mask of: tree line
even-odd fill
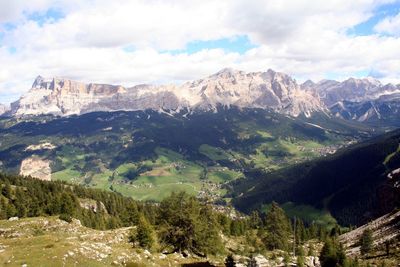
[[[129,237],[132,244],[146,249],[168,253],[194,254],[200,256],[226,253],[221,236],[221,234],[228,237],[243,237],[246,247],[251,248],[248,253],[258,253],[269,250],[295,251],[299,254],[303,254],[301,246],[310,239],[317,239],[324,240],[329,236],[341,230],[335,229],[329,231],[325,228],[315,224],[308,225],[299,219],[291,220],[287,217],[284,211],[277,203],[273,202],[267,214],[254,211],[249,215],[231,216],[225,213],[216,211],[211,204],[199,200],[195,197],[183,192],[173,193],[162,201],[158,203],[136,201],[119,193],[89,188],[79,185],[73,185],[59,181],[45,181],[21,176],[0,174],[0,219],[6,219],[15,216],[21,217],[52,216],[59,216],[62,220],[70,221],[74,218],[79,219],[84,226],[96,229],[111,229],[128,226],[134,226]],[[90,200],[97,204],[89,207],[82,205],[82,201]]]

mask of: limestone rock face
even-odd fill
[[[33,178],[37,178],[37,179],[50,181],[51,179],[51,172],[50,161],[41,158],[36,156],[31,156],[31,157],[24,159],[21,163],[20,171],[20,175],[28,176],[32,176]]]
[[[246,108],[258,108],[271,109],[281,113],[296,116],[303,114],[309,116],[312,112],[323,110],[324,106],[317,96],[303,89],[288,75],[274,71],[247,73],[230,69],[225,69],[206,78],[178,85],[163,85],[159,86],[147,85],[139,85],[129,88],[120,86],[101,84],[87,84],[62,78],[46,79],[40,76],[36,78],[29,92],[11,105],[11,114],[18,116],[46,114],[51,114],[65,116],[75,114],[81,114],[96,111],[136,110],[152,109],[157,110],[166,110],[178,112],[183,109],[194,110],[216,110],[218,106],[236,106]]]
[[[361,102],[375,100],[383,96],[387,96],[400,93],[400,85],[388,84],[384,85],[378,80],[369,77],[361,79],[350,78],[342,82],[331,80],[323,80],[317,83],[310,81],[305,82],[300,86],[305,90],[318,94],[320,98],[326,106],[330,107],[342,101],[355,102]]]
[[[0,116],[7,112],[9,108],[8,106],[1,104],[0,105]]]
[[[314,95],[317,95],[328,108],[333,116],[348,120],[353,120],[363,122],[378,123],[383,121],[387,124],[397,126],[399,124],[400,106],[400,85],[387,84],[383,85],[378,80],[371,78],[357,79],[351,78],[341,82],[329,80],[324,80],[317,83],[310,81],[306,81],[301,85],[302,89],[307,91]]]

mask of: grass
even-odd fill
[[[56,172],[51,174],[52,180],[58,180],[72,182],[77,182],[81,180],[82,176],[83,175],[79,172],[75,170],[69,169],[64,169],[64,170]]]
[[[318,150],[319,149],[325,146],[314,141],[295,140],[288,140],[280,138],[275,138],[260,144],[255,150],[254,154],[249,155],[250,160],[254,162],[256,167],[270,170],[276,170],[294,163],[297,163],[305,160],[314,158],[319,155]]]
[[[315,223],[329,227],[331,227],[337,224],[337,222],[328,211],[324,210],[320,210],[313,207],[309,205],[297,205],[291,202],[287,202],[280,205],[284,210],[289,218],[297,217],[302,219],[304,221],[310,223],[314,222]],[[269,205],[266,205],[261,209],[267,213],[270,207],[270,203]]]
[[[143,173],[132,181],[127,183],[122,175],[131,169],[136,168],[137,165],[132,163],[120,165],[116,170],[120,179],[116,179],[113,184],[113,188],[124,195],[132,197],[139,200],[152,200],[159,201],[169,195],[174,191],[185,191],[190,194],[196,195],[202,186],[200,178],[204,168],[192,162],[185,160],[183,156],[180,154],[168,149],[158,147],[154,150],[158,157],[154,161],[148,160],[141,162],[141,164],[151,167],[151,170]]]
[[[184,191],[192,195],[197,195],[199,185],[195,185],[191,183],[166,183],[162,184],[159,184],[155,186],[150,186],[149,184],[140,186],[127,184],[114,184],[113,187],[116,191],[126,196],[130,196],[138,200],[149,200],[160,201],[166,197],[167,197],[173,192]]]
[[[16,222],[0,221],[0,228],[6,227],[12,229],[21,235],[14,238],[2,238],[2,245],[6,247],[0,255],[0,266],[20,266],[24,264],[28,266],[54,267],[61,266],[86,266],[93,267],[111,265],[112,260],[108,259],[100,261],[80,256],[75,252],[73,256],[64,257],[67,253],[79,247],[82,241],[78,239],[80,234],[96,234],[97,231],[87,229],[82,227],[78,232],[73,233],[67,230],[70,228],[58,224],[55,217],[47,217],[45,218],[30,218],[22,219]],[[49,225],[55,227],[49,230],[40,222],[47,221]],[[129,250],[129,245],[122,244],[116,249],[121,250],[124,248]],[[38,229],[42,232],[40,235],[34,234]]]
[[[225,168],[213,168],[208,171],[207,176],[208,180],[209,180],[215,183],[223,183],[229,181],[230,181],[243,177],[243,174],[237,171],[232,170]]]
[[[387,156],[386,157],[383,163],[385,166],[390,160],[390,159],[398,153],[400,153],[400,143],[396,151],[392,153]]]
[[[199,148],[199,152],[212,160],[216,161],[221,160],[227,160],[231,158],[232,158],[232,156],[224,150],[221,148],[211,146],[207,144],[202,144]]]
[[[136,262],[143,266],[180,266],[181,263],[192,262],[196,260],[192,258],[184,258],[175,254],[164,256],[160,253],[154,252],[149,258],[142,249],[132,247],[132,244],[128,242],[128,235],[131,230],[126,228],[104,231],[95,230],[74,224],[68,224],[57,219],[57,217],[36,217],[34,218],[25,218],[15,221],[0,220],[0,228],[10,232],[17,234],[13,237],[6,236],[1,238],[0,266],[21,267],[24,263],[28,266],[49,267],[76,266],[98,267],[103,266],[124,266],[123,262]],[[35,231],[40,231],[41,235],[34,235]],[[98,256],[103,253],[103,258]],[[218,259],[222,262],[223,258]]]

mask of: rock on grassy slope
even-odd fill
[[[368,255],[363,257],[370,261],[381,261],[385,260],[389,262],[400,262],[400,211],[396,211],[385,215],[377,219],[354,230],[340,236],[340,240],[344,245],[348,255],[355,257],[360,257],[360,246],[359,241],[362,234],[367,228],[373,231],[373,251]],[[389,256],[386,252],[386,244],[389,244]],[[388,265],[392,267],[397,265]]]
[[[95,230],[81,226],[79,220],[73,220],[71,224],[54,217],[40,217],[38,218],[32,218],[22,219],[15,221],[0,221],[0,266],[21,266],[25,263],[28,267],[31,266],[53,267],[60,266],[85,266],[89,267],[104,266],[122,266],[128,263],[138,263],[144,266],[179,266],[183,263],[197,261],[192,257],[188,258],[184,258],[179,254],[174,254],[166,255],[159,253],[151,253],[145,250],[135,249],[128,241],[128,237],[131,227],[105,231]]]
[[[0,220],[0,266],[25,266],[29,267],[36,266],[46,267],[77,266],[94,267],[103,266],[224,266],[226,254],[205,259],[190,255],[185,258],[181,254],[175,253],[166,255],[158,252],[152,252],[134,247],[128,241],[129,234],[133,227],[128,227],[104,231],[95,230],[82,226],[78,220],[73,219],[70,224],[55,217],[36,217],[12,220]],[[222,236],[227,253],[233,253],[237,266],[246,266],[249,259],[248,255],[253,254],[259,267],[271,267],[284,266],[283,251],[277,250],[272,252],[252,253],[253,247],[246,246],[245,237],[230,237]],[[310,251],[312,246],[313,255],[317,255],[321,247],[320,243],[313,240],[304,245],[304,251]],[[303,260],[311,267],[318,266],[318,257],[308,256]],[[292,265],[297,261],[296,257],[290,256],[289,260]],[[210,262],[213,265],[192,265],[206,262]]]

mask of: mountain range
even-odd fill
[[[183,111],[191,112],[198,111],[216,111],[219,106],[230,107],[267,109],[296,117],[300,115],[310,116],[316,112],[323,112],[347,120],[354,120],[374,124],[384,122],[390,126],[398,126],[399,122],[396,118],[400,115],[400,85],[384,84],[377,80],[369,77],[361,79],[350,78],[342,82],[331,80],[323,80],[316,83],[309,80],[301,84],[287,74],[276,72],[270,69],[265,72],[253,72],[249,73],[226,68],[208,77],[178,85],[150,85],[146,84],[129,87],[114,85],[90,83],[88,84],[63,78],[45,78],[38,76],[35,80],[30,90],[8,108],[3,105],[0,106],[0,113],[15,116],[50,114],[63,116],[76,115],[98,111],[121,111],[152,110],[174,114]]]
[[[153,110],[178,112],[182,110],[215,110],[219,106],[236,106],[242,108],[268,108],[286,114],[297,116],[303,113],[309,116],[312,112],[323,109],[322,104],[317,97],[306,91],[301,89],[294,79],[285,74],[272,71],[253,73],[225,69],[206,78],[178,85],[139,85],[128,88],[121,86],[98,84],[86,84],[61,78],[46,79],[40,76],[36,78],[30,91],[16,102],[11,104],[11,115],[31,115],[48,114],[63,115],[82,114],[97,111],[114,111],[119,110],[130,111],[151,109]]]
[[[377,134],[389,128],[399,127],[400,85],[385,85],[372,78],[357,79],[351,78],[342,82],[324,80],[317,83],[309,81],[300,84],[288,75],[273,71],[247,73],[230,69],[225,69],[206,78],[178,85],[137,85],[129,88],[118,85],[96,84],[87,84],[62,78],[48,78],[37,77],[30,90],[17,101],[11,104],[11,109],[1,108],[7,116],[0,118],[0,171],[29,175],[45,180],[63,180],[118,192],[143,200],[160,200],[168,192],[178,189],[186,190],[201,197],[206,196],[215,199],[225,199],[226,190],[234,193],[233,199],[239,199],[237,206],[243,210],[259,208],[271,201],[301,203],[321,209],[326,208],[345,224],[359,223],[354,217],[346,218],[345,212],[360,211],[357,218],[364,216],[364,210],[353,207],[359,205],[358,198],[347,211],[337,207],[328,207],[326,200],[345,188],[350,178],[332,191],[311,200],[301,195],[297,196],[295,189],[302,186],[289,187],[295,182],[304,183],[307,179],[312,180],[304,192],[312,192],[320,181],[310,174],[310,160],[328,156],[345,147]],[[267,181],[275,181],[275,177],[286,186],[274,191],[283,193],[267,194],[271,199],[264,198],[266,188],[274,188]],[[398,142],[393,141],[374,164],[380,165],[386,155],[396,150]],[[329,165],[328,171],[337,169],[345,164],[340,160]],[[352,171],[341,176],[355,175]],[[299,173],[311,175],[302,177]],[[358,161],[349,165],[357,166]]]

